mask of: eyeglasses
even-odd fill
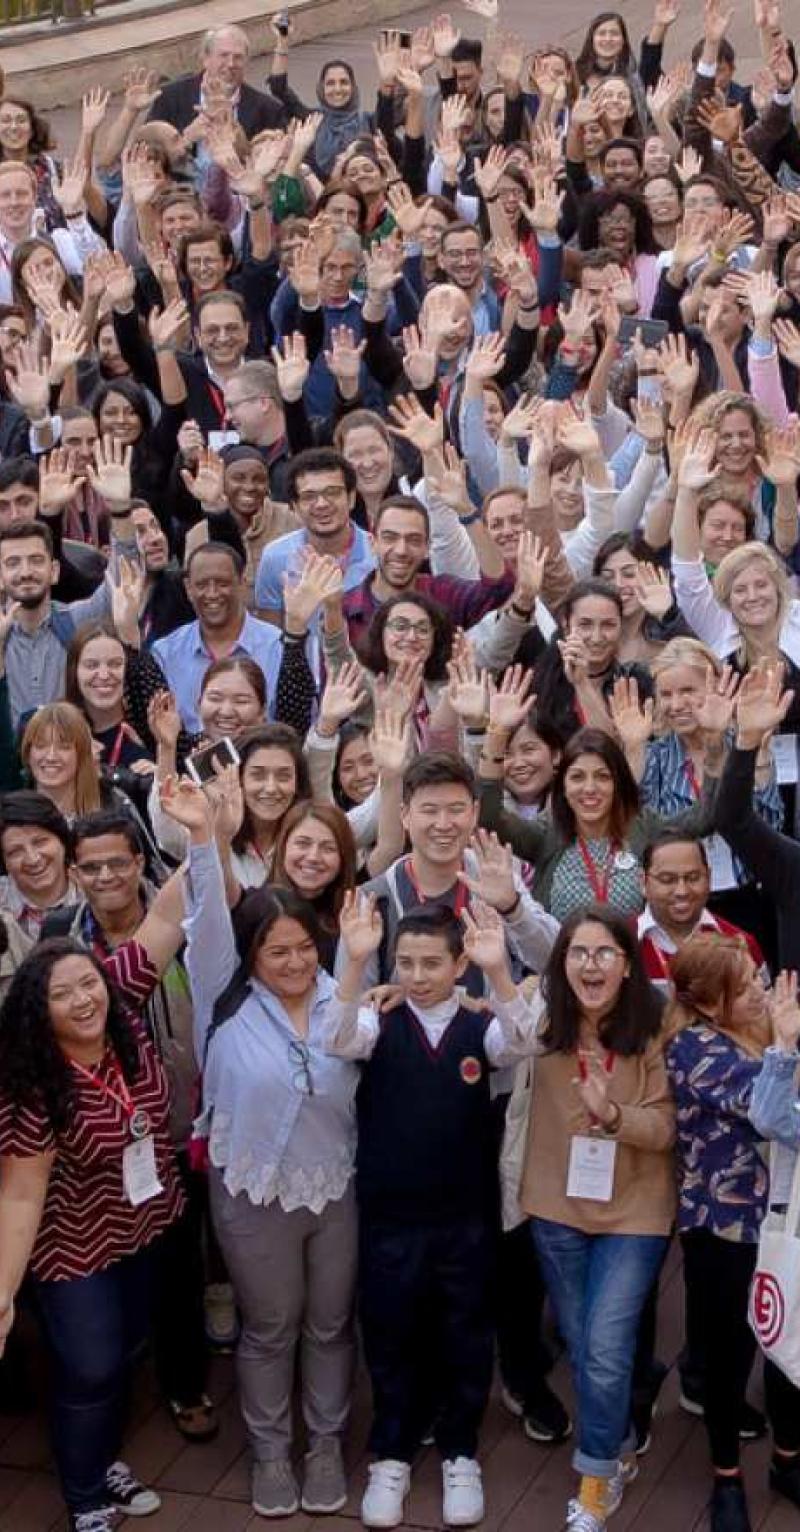
[[[343,484],[339,486],[331,486],[316,490],[310,490],[299,493],[296,497],[296,504],[303,508],[309,508],[321,501],[327,505],[334,505],[347,493]]]
[[[97,878],[106,870],[112,874],[119,874],[128,870],[133,865],[133,857],[111,856],[100,860],[94,860],[76,863],[76,869],[81,875],[90,880]]]
[[[412,622],[404,618],[397,618],[386,621],[385,630],[400,636],[408,636],[412,635],[419,638],[427,638],[431,636],[432,630],[431,624],[427,621]]]
[[[293,1088],[300,1093],[310,1096],[315,1094],[310,1065],[310,1053],[306,1043],[292,1039],[288,1045],[288,1058],[293,1070],[292,1079]]]
[[[591,963],[603,970],[610,970],[624,955],[620,948],[612,946],[602,946],[595,949],[590,949],[580,945],[573,945],[568,948],[566,954],[566,961],[579,968],[584,968]]]

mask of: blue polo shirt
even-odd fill
[[[286,573],[299,577],[302,566],[302,553],[309,541],[308,533],[304,528],[276,539],[267,545],[262,553],[255,584],[255,604],[259,609],[283,611],[283,577]],[[370,546],[368,534],[361,528],[353,523],[353,540],[343,563],[345,593],[358,587],[376,567],[376,561]]]
[[[198,620],[178,628],[155,642],[151,651],[162,666],[185,727],[191,733],[201,733],[202,726],[198,711],[198,703],[203,676],[215,658],[204,643]],[[277,682],[282,656],[281,633],[273,624],[256,619],[247,612],[237,642],[230,652],[231,656],[246,655],[257,663],[265,676],[268,716],[273,718]]]

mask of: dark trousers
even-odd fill
[[[492,1376],[494,1338],[493,1305],[497,1234],[491,1221],[478,1218],[432,1225],[377,1224],[362,1213],[360,1231],[359,1305],[365,1356],[372,1384],[374,1418],[370,1445],[378,1457],[411,1462],[419,1446],[422,1427],[431,1423],[420,1418],[419,1398],[426,1392],[420,1364],[422,1349],[430,1334],[430,1316],[435,1313],[439,1327],[438,1358],[441,1367],[434,1434],[442,1458],[475,1457],[478,1432],[487,1403]]]
[[[499,1243],[497,1310],[497,1343],[501,1374],[506,1387],[527,1406],[533,1403],[538,1387],[552,1366],[552,1358],[542,1339],[542,1322],[546,1291],[528,1221],[502,1234]]]
[[[681,1235],[687,1296],[695,1324],[702,1328],[705,1339],[706,1372],[704,1397],[705,1417],[713,1466],[722,1469],[735,1469],[739,1462],[739,1426],[748,1378],[758,1346],[747,1319],[749,1290],[757,1259],[757,1245],[725,1240],[705,1230],[694,1230]],[[785,1451],[800,1450],[800,1392],[769,1360],[765,1360],[764,1375],[767,1413],[776,1446]]]
[[[96,1274],[71,1280],[34,1282],[34,1292],[49,1348],[55,1363],[51,1409],[53,1448],[66,1505],[73,1513],[98,1508],[106,1503],[105,1474],[120,1450],[125,1420],[131,1361],[147,1336],[151,1319],[155,1266],[161,1254],[157,1243],[123,1259]]]
[[[155,1365],[160,1389],[165,1399],[187,1406],[198,1404],[205,1390],[208,1366],[208,1349],[205,1333],[203,1300],[205,1276],[203,1254],[203,1231],[208,1215],[207,1176],[190,1169],[186,1154],[178,1153],[177,1159],[186,1200],[185,1211],[169,1228],[163,1237],[156,1288],[153,1337]]]

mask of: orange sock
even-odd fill
[[[581,1506],[603,1521],[605,1521],[608,1492],[608,1479],[592,1476],[584,1475],[581,1480],[578,1499]]]

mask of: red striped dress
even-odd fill
[[[19,1157],[55,1152],[43,1213],[29,1268],[39,1280],[68,1280],[92,1275],[149,1244],[177,1217],[183,1205],[169,1132],[169,1084],[156,1052],[140,1023],[134,1021],[139,1053],[138,1077],[128,1085],[133,1105],[146,1111],[153,1129],[158,1175],[164,1191],[135,1208],[123,1194],[122,1155],[131,1140],[127,1115],[122,1103],[75,1072],[75,1110],[68,1129],[55,1137],[44,1112],[33,1104],[21,1108],[0,1096],[0,1154]],[[140,1007],[159,979],[142,946],[131,940],[102,961],[129,1006]],[[118,1069],[110,1049],[92,1075],[119,1094]]]

